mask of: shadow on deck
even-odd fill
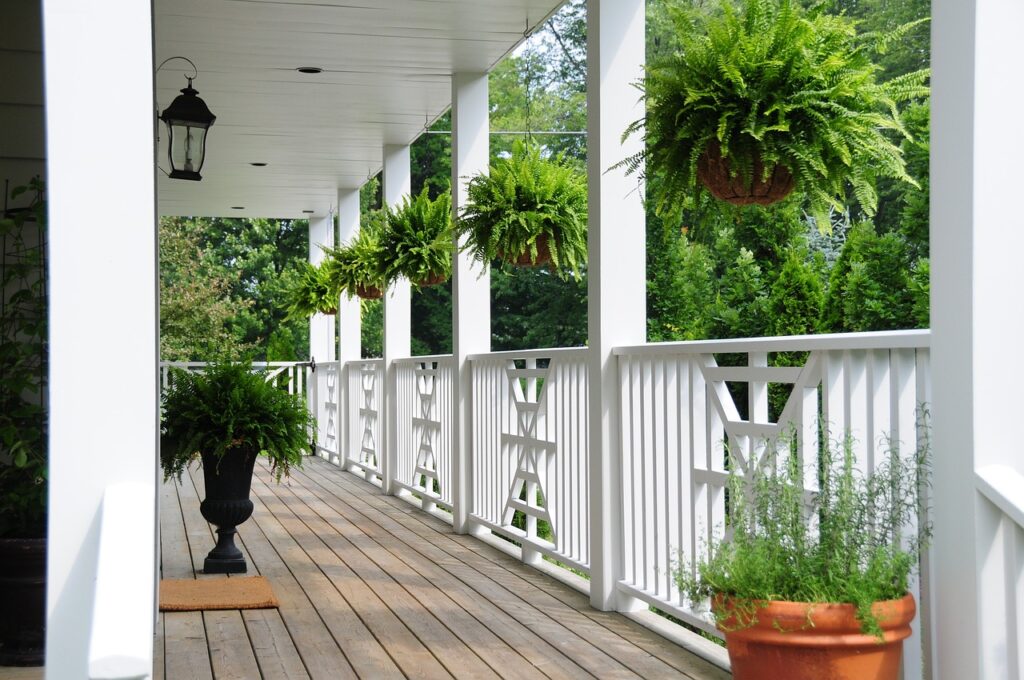
[[[280,602],[280,609],[162,613],[158,626],[154,677],[170,680],[201,680],[205,678],[487,678],[662,678],[725,679],[726,673],[623,616],[592,610],[583,594],[472,537],[454,534],[448,525],[321,459],[311,458],[289,480],[276,486],[265,466],[258,464],[252,491],[255,512],[251,520],[239,527],[239,542],[251,571],[268,577]],[[164,578],[200,577],[203,559],[213,543],[211,529],[198,511],[204,480],[195,468],[178,484],[163,485],[161,517],[162,569]]]

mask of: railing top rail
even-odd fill
[[[614,355],[634,355],[655,356],[687,354],[836,350],[861,349],[911,349],[928,348],[930,344],[930,329],[911,330],[773,337],[657,343],[618,347],[613,350]]]
[[[577,356],[586,357],[589,351],[589,347],[577,347],[573,348],[556,348],[500,351],[487,353],[480,353],[468,355],[468,360],[473,361],[501,359],[547,358],[561,357],[565,358]]]
[[[374,359],[365,359],[355,360],[344,362],[344,366],[376,365],[383,365],[384,360],[381,358],[376,358]]]
[[[392,362],[398,365],[405,365],[416,364],[424,362],[440,362],[453,359],[453,354],[436,354],[434,355],[426,355],[398,358]]]
[[[1024,498],[1024,477],[1014,469],[1004,465],[995,464],[982,467],[976,471],[976,483],[978,490],[1004,514],[1012,519],[1020,528],[1024,528],[1024,506],[1019,499]]]
[[[279,361],[271,362],[262,362],[258,361],[251,364],[255,367],[266,367],[270,368],[298,366],[308,366],[312,362],[306,361],[291,361],[283,362]],[[170,367],[195,368],[208,366],[212,362],[202,361],[192,361],[188,362],[170,361],[162,361],[160,363],[160,367]]]

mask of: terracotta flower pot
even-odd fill
[[[378,299],[383,297],[383,289],[373,286],[357,286],[356,291],[357,296],[363,299]]]
[[[531,255],[530,251],[524,252],[513,256],[501,251],[498,252],[498,256],[503,260],[517,266],[537,267],[550,263],[551,259],[551,254],[549,244],[549,239],[547,235],[540,235],[535,241],[537,248],[537,255],[536,260],[531,259]]]
[[[882,639],[863,633],[853,605],[772,601],[756,610],[757,623],[725,633],[734,680],[898,680],[903,640],[911,634],[910,624],[916,612],[914,598],[909,594],[902,599],[877,602],[872,607],[883,630]],[[722,622],[723,631],[736,626],[735,618]],[[713,605],[717,611],[725,605],[726,599],[716,598]]]
[[[769,205],[782,200],[792,192],[795,186],[795,179],[788,168],[777,164],[765,180],[764,167],[759,157],[754,159],[751,178],[745,182],[742,176],[732,176],[730,160],[722,157],[720,145],[714,140],[698,160],[698,178],[715,198],[737,205]]]
[[[419,287],[428,287],[442,284],[446,282],[449,277],[443,274],[430,274],[425,279],[415,282],[415,285]]]
[[[318,313],[329,316],[333,316],[337,314],[337,309],[329,309],[327,310],[320,310],[320,312]]]

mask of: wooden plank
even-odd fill
[[[729,674],[621,615],[593,610],[583,594],[556,580],[545,576],[514,558],[471,537],[454,534],[448,525],[433,516],[419,512],[397,499],[376,495],[365,500],[377,500],[390,506],[383,509],[422,537],[418,544],[436,544],[454,557],[471,565],[558,620],[571,621],[573,630],[586,632],[587,640],[598,641],[601,649],[614,651],[614,656],[645,677],[663,677],[674,672],[686,673],[701,678],[729,678]],[[461,549],[452,547],[453,542],[492,563],[493,567],[469,556]],[[409,519],[419,522],[423,529],[407,523]],[[571,607],[572,613],[565,612],[564,605]],[[359,486],[359,480],[353,478],[351,482]]]
[[[321,540],[322,532],[333,533],[322,521],[313,529],[296,516],[288,506],[257,476],[253,481],[253,491],[306,555],[310,565],[329,580],[367,628],[366,634],[387,642],[387,653],[406,674],[426,678],[450,678],[451,676],[424,645],[389,608],[381,598]]]
[[[278,496],[312,534],[319,537],[363,582],[362,587],[370,589],[417,637],[430,652],[456,677],[480,677],[494,673],[496,668],[487,666],[476,653],[435,617],[433,607],[416,599],[394,579],[394,575],[379,566],[340,533],[333,522],[327,522],[324,515],[338,517],[335,512],[296,484],[289,487],[279,487],[275,490]]]
[[[239,531],[244,537],[255,567],[270,581],[280,604],[279,611],[280,617],[308,675],[315,680],[355,678],[355,674],[331,633],[290,570],[262,530],[261,524],[269,513],[257,499],[253,519],[239,526]],[[263,642],[258,646],[254,637],[254,647],[259,654],[260,649],[269,651],[277,647],[288,647],[286,640],[270,620],[268,627],[273,635],[272,645],[267,645],[264,634],[257,635]],[[294,667],[294,660],[286,657],[281,661],[284,668]],[[261,668],[269,668],[270,664],[261,661]],[[259,628],[254,624],[251,631]]]
[[[153,680],[164,680],[165,675],[164,654],[164,621],[162,612],[157,614],[156,632],[154,643]]]
[[[468,536],[446,533],[447,538],[477,555],[483,562],[468,557],[457,549],[454,554],[508,588],[520,591],[524,583],[533,584],[536,590],[522,590],[525,599],[542,611],[572,623],[574,630],[587,631],[587,639],[594,641],[645,677],[660,677],[672,672],[666,666],[698,678],[730,678],[729,674],[709,663],[689,653],[633,621],[613,612],[601,612],[590,607],[589,600],[585,595],[563,583],[548,577],[538,578],[537,571],[508,555]],[[430,516],[423,516],[424,523],[431,522],[426,531],[438,531],[447,525],[434,526]],[[409,518],[419,521],[420,517],[414,512]],[[572,608],[572,613],[565,613],[564,606]],[[452,546],[448,544],[441,546],[447,550]]]
[[[161,578],[193,578],[194,576],[190,551],[182,517],[176,485],[172,482],[167,482],[161,488],[160,532],[161,552]]]
[[[213,676],[202,612],[164,612],[165,646],[165,664],[167,680],[212,680]]]
[[[558,618],[553,618],[535,608],[520,597],[521,593],[507,589],[433,543],[444,541],[444,536],[438,533],[425,539],[405,526],[406,518],[395,519],[405,514],[405,510],[392,505],[380,495],[375,495],[360,486],[349,486],[350,481],[336,475],[322,475],[318,481],[343,497],[353,508],[364,507],[368,511],[362,514],[380,525],[400,540],[405,541],[410,548],[433,560],[451,574],[547,640],[555,642],[561,651],[590,673],[604,677],[638,677],[634,672],[588,640],[586,636],[562,624]],[[533,587],[527,582],[524,587],[528,590]],[[548,578],[538,573],[537,578]],[[409,512],[418,512],[409,506]]]
[[[501,567],[582,615],[601,625],[619,637],[618,641],[603,634],[594,639],[602,640],[602,649],[616,650],[616,657],[626,659],[637,651],[622,647],[622,641],[626,641],[679,671],[700,678],[730,678],[729,673],[690,653],[639,624],[613,612],[603,612],[590,607],[589,600],[584,594],[553,578],[538,578],[539,572],[509,555],[471,537],[452,533],[448,525],[426,513],[408,512],[390,498],[383,498],[406,516],[421,522],[431,531],[439,533],[469,550]],[[488,568],[488,573],[511,588],[518,588],[521,584],[514,578],[502,576]],[[538,606],[543,610],[554,603],[550,602]],[[657,667],[644,670],[643,674],[656,671]],[[630,664],[630,668],[641,668]],[[427,533],[427,541],[432,535]]]
[[[226,610],[224,611],[207,611],[203,613],[210,658],[215,677],[219,680],[249,680],[260,676],[260,671],[239,610]]]
[[[414,575],[442,593],[455,605],[451,609],[444,607],[445,611],[464,611],[468,616],[469,626],[482,634],[491,633],[520,654],[535,667],[540,669],[551,678],[588,678],[592,676],[544,639],[490,601],[481,597],[477,591],[457,579],[432,560],[420,554],[375,524],[364,520],[360,525],[361,530],[392,560],[407,567]],[[326,491],[311,480],[303,480],[313,489],[312,493],[340,513],[359,521],[360,515],[331,492]]]
[[[266,507],[257,494],[251,497],[262,511],[259,518],[259,526],[308,599],[317,615],[321,618],[348,661],[350,677],[361,676],[369,678],[400,678],[404,677],[386,651],[373,636],[339,592]],[[289,621],[289,628],[297,641],[301,633],[293,629]],[[307,669],[313,674],[307,659]]]
[[[297,680],[308,679],[309,675],[305,667],[279,611],[276,609],[242,610],[242,617],[259,666],[260,676],[264,680]]]

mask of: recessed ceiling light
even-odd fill
[[[314,214],[315,211],[313,210],[303,210],[302,212],[305,214]]]
[[[231,209],[236,210],[243,210],[246,208],[243,206],[232,206]]]
[[[250,165],[256,167],[263,167],[267,166],[267,162],[251,162]]]
[[[314,66],[303,66],[296,68],[296,72],[297,71],[304,74],[319,74],[323,72],[323,68]]]

